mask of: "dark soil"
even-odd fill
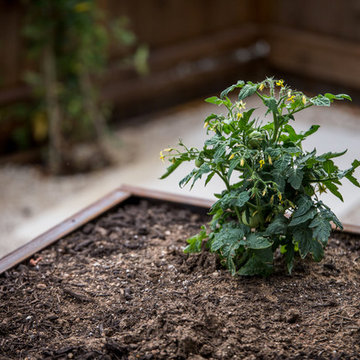
[[[201,225],[208,220],[206,216],[189,210],[160,203],[154,204],[143,201],[138,204],[127,204],[89,224],[0,277],[0,359],[243,359],[360,359],[360,240],[346,235],[338,235],[330,240],[325,259],[320,263],[305,262],[297,265],[292,276],[287,275],[279,264],[274,275],[267,279],[233,277],[221,267],[213,255],[205,253],[188,256],[182,252],[186,237],[196,233]]]

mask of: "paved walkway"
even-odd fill
[[[159,159],[159,150],[177,144],[179,137],[189,146],[201,146],[205,137],[202,120],[210,113],[222,110],[201,100],[195,102],[176,108],[165,114],[159,114],[156,119],[141,126],[123,129],[118,135],[123,144],[123,148],[131,158],[130,164],[120,167],[116,167],[86,176],[57,180],[57,185],[51,184],[36,176],[37,186],[33,185],[35,200],[31,198],[32,214],[17,223],[13,221],[0,242],[0,257],[35,237],[109,192],[123,184],[142,186],[148,188],[212,199],[214,193],[221,192],[223,186],[221,182],[215,179],[204,188],[202,184],[196,184],[191,192],[187,189],[180,189],[177,184],[182,177],[192,169],[192,165],[183,165],[171,176],[165,180],[158,180],[166,167]],[[299,114],[294,126],[298,129],[305,130],[313,124],[321,125],[320,130],[307,141],[306,148],[310,150],[316,147],[319,153],[330,151],[340,151],[347,148],[348,152],[341,158],[336,159],[338,165],[342,168],[348,167],[353,159],[360,158],[360,109],[350,105],[338,104],[330,108],[311,108]],[[360,225],[360,189],[356,188],[345,179],[342,191],[344,198],[344,203],[333,196],[325,194],[324,202],[330,206],[343,222]],[[0,175],[1,190],[15,193],[19,191],[7,178]],[[51,199],[44,205],[44,192],[47,185],[51,191]],[[260,105],[251,98],[248,102],[248,107]],[[13,178],[20,174],[16,171],[23,171],[24,178],[29,174],[23,170],[14,170]],[[9,212],[9,223],[4,222],[5,226],[11,223],[11,212]],[[66,185],[66,181],[71,182],[70,186]],[[360,178],[358,171],[356,176]],[[28,187],[24,192],[29,191]]]

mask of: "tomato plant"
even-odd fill
[[[342,179],[346,178],[356,186],[360,187],[358,180],[354,176],[354,171],[360,165],[360,161],[354,160],[351,167],[345,170],[340,170],[333,160],[346,152],[318,154],[316,150],[304,151],[301,143],[320,128],[315,124],[304,132],[297,132],[289,123],[295,120],[295,114],[312,106],[329,106],[335,100],[351,99],[347,94],[334,95],[329,93],[308,98],[303,92],[292,89],[282,81],[268,78],[259,83],[239,81],[222,92],[220,96],[206,99],[209,103],[226,107],[227,115],[210,114],[205,120],[205,127],[212,136],[206,140],[202,149],[188,148],[180,141],[181,150],[172,148],[160,153],[162,159],[168,158],[171,163],[162,178],[165,178],[184,162],[195,160],[196,167],[179,183],[182,188],[192,180],[192,185],[206,174],[205,186],[215,176],[221,177],[225,187],[210,210],[212,219],[207,230],[204,226],[199,234],[187,240],[188,244],[184,251],[188,253],[201,251],[201,243],[205,240],[208,250],[217,253],[231,273],[243,275],[270,274],[273,269],[274,252],[279,249],[285,260],[289,274],[293,270],[295,256],[299,255],[303,259],[310,254],[316,262],[321,260],[330,235],[332,222],[341,229],[342,225],[334,213],[318,196],[321,192],[328,191],[343,200],[339,188]],[[246,109],[244,99],[255,94],[266,107],[265,119],[268,114],[272,120],[260,122],[253,118],[254,109]],[[232,102],[228,96],[234,89],[239,89],[237,101]]]

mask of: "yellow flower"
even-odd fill
[[[174,149],[170,148],[167,148],[162,151],[166,152],[170,152]]]
[[[263,90],[265,86],[264,83],[261,83],[259,87],[259,90],[262,91]]]
[[[240,166],[243,167],[245,163],[245,161],[243,157],[240,162]]]
[[[307,101],[306,97],[305,96],[304,94],[302,97],[302,103],[305,105]]]
[[[278,193],[278,197],[280,201],[282,201],[282,197],[281,193]]]
[[[276,81],[276,85],[282,87],[284,87],[284,80],[281,79],[281,80]]]
[[[243,116],[243,114],[241,113],[237,113],[237,120],[241,119]]]
[[[79,13],[89,11],[90,9],[90,4],[88,2],[84,1],[84,2],[77,3],[74,7],[74,10]]]
[[[204,128],[206,128],[209,124],[209,122],[205,122],[204,124]]]
[[[160,151],[160,158],[164,163],[165,155],[164,157],[163,151]]]
[[[233,154],[230,155],[229,160],[232,160],[235,156],[234,152]]]
[[[238,109],[245,109],[245,107],[246,103],[241,100],[242,101],[236,102],[236,107],[237,105]]]
[[[293,95],[289,97],[288,96],[287,101],[295,102],[294,101],[295,95]]]
[[[272,159],[270,155],[268,157],[269,164],[272,165]]]
[[[262,193],[262,196],[265,196],[267,192],[267,189],[265,188]]]
[[[265,162],[262,158],[259,162],[260,166],[261,169],[265,163]]]

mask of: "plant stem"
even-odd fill
[[[294,111],[289,114],[292,115],[298,112],[308,108],[314,105],[311,103],[310,104],[303,107],[304,108],[300,108],[296,110],[294,110]]]
[[[217,175],[222,179],[225,184],[227,189],[230,193],[231,189],[231,187],[224,173],[224,171],[222,165],[220,165],[220,168],[221,172],[214,170]],[[238,218],[239,222],[241,222],[241,215],[238,208],[235,206],[234,205],[234,210]]]
[[[275,113],[274,111],[273,113],[274,129],[274,131],[272,139],[272,143],[275,143],[277,139],[279,127],[279,122],[276,114]]]
[[[324,178],[326,179],[321,179],[309,180],[309,183],[321,183],[327,181],[334,181],[339,179],[337,178]]]

